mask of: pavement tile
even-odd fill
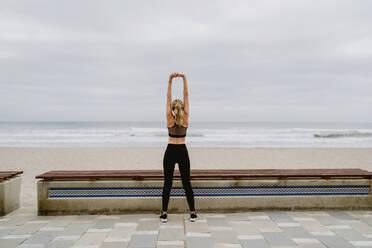
[[[18,246],[16,247],[19,248],[44,248],[46,247],[45,244],[27,244],[23,243]]]
[[[4,223],[10,220],[10,218],[2,217],[0,217],[0,224],[3,223]]]
[[[360,218],[360,220],[372,227],[372,218]]]
[[[352,248],[353,246],[352,244],[341,237],[337,235],[333,235],[335,236],[317,236],[316,238],[323,243],[326,247],[333,248]]]
[[[104,219],[119,220],[121,216],[122,215],[101,215],[96,219]]]
[[[91,228],[91,224],[71,224],[64,228],[65,229],[61,232],[61,236],[78,235],[80,236],[81,235],[87,231],[90,226]]]
[[[77,217],[75,219],[76,221],[81,220],[90,220],[95,221],[101,216],[99,215],[95,215],[83,214],[79,214],[81,215],[77,215]]]
[[[251,234],[247,235],[239,235],[236,237],[240,240],[253,239],[264,239],[264,236],[261,234]]]
[[[126,248],[129,244],[130,241],[111,241],[107,242],[105,241],[101,244],[100,248]]]
[[[156,247],[157,243],[157,234],[133,234],[133,235],[130,242],[129,243],[129,248],[142,247]]]
[[[229,224],[226,219],[227,218],[222,217],[216,218],[212,218],[208,217],[207,220],[207,224],[210,226],[229,226]]]
[[[265,214],[266,215],[250,215],[249,218],[251,220],[270,220],[270,217],[269,216]]]
[[[196,232],[205,233],[209,233],[210,231],[209,227],[206,221],[204,220],[198,220],[194,222],[190,222],[186,221],[185,224],[185,228],[186,232]]]
[[[287,237],[281,233],[277,232],[264,232],[262,234],[267,241],[271,246],[295,246],[296,244],[293,240]]]
[[[49,221],[45,227],[65,227],[72,223],[76,218],[77,217],[64,216],[64,218],[62,219],[53,219]]]
[[[138,225],[138,223],[134,222],[117,222],[116,224],[115,222],[114,228],[119,227],[130,227],[136,229],[136,228]]]
[[[253,225],[251,221],[230,221],[230,224],[237,233],[239,235],[253,235],[260,234],[259,230]]]
[[[321,211],[315,210],[313,211],[308,211],[308,215],[311,216],[331,216],[325,211]]]
[[[329,215],[325,216],[313,216],[314,219],[321,224],[325,226],[328,225],[340,225],[345,224],[341,222],[339,222],[341,221],[333,216]]]
[[[221,243],[238,244],[239,242],[239,240],[238,240],[236,231],[234,230],[230,227],[232,229],[221,229],[219,228],[215,229],[211,229],[212,239],[215,244],[217,243]]]
[[[94,221],[92,220],[76,220],[74,221],[73,221],[69,224],[94,224]]]
[[[70,248],[100,248],[100,245],[74,245]]]
[[[65,240],[61,239],[62,240],[54,240],[50,243],[48,244],[48,248],[68,248],[73,246],[73,244],[77,241],[75,240],[67,240],[69,239]],[[77,237],[80,238],[80,236]]]
[[[0,226],[0,238],[1,238],[7,235],[13,231],[13,230],[17,228],[18,227],[10,226]]]
[[[32,236],[33,235],[27,234],[11,234],[7,235],[1,238],[4,239],[21,239],[23,240]]]
[[[240,242],[243,248],[271,248],[265,239],[242,239],[244,240],[240,240]]]
[[[352,216],[345,211],[341,211],[335,210],[333,211],[327,211],[327,212],[329,215],[334,217],[339,220],[359,220],[356,217]]]
[[[351,244],[357,247],[372,247],[372,241],[350,241]]]
[[[74,246],[91,245],[96,245],[100,246],[104,239],[106,238],[107,234],[106,232],[101,232],[99,233],[87,233],[83,234],[80,238],[74,245]]]
[[[289,216],[286,211],[267,211],[266,214],[276,223],[290,223],[294,222],[294,221],[293,217]]]
[[[27,222],[35,218],[35,216],[16,216],[11,218],[10,219],[10,220],[6,222],[6,225],[13,226],[19,226],[23,225]]]
[[[0,239],[0,247],[9,248],[17,247],[23,240],[24,239]]]
[[[314,238],[292,238],[293,241],[297,244],[309,244],[320,243],[320,241],[318,239]]]
[[[129,238],[127,237],[123,238],[111,237],[105,237],[107,238],[103,241],[107,243],[113,242],[111,243],[120,242],[129,242],[130,240],[130,236]]]
[[[160,227],[158,239],[160,241],[183,241],[184,239],[184,229],[183,225],[162,225]]]
[[[161,223],[161,225],[183,225],[183,224],[185,217],[181,214],[168,214],[167,219],[167,223]],[[188,220],[189,216],[188,214],[186,217],[186,220]],[[159,222],[159,215],[157,218]],[[198,217],[199,219],[199,214]]]
[[[213,243],[212,238],[210,233],[199,233],[187,232],[186,235],[186,246],[189,247],[198,248],[196,247],[205,248],[211,248],[213,247]]]
[[[90,233],[108,233],[112,231],[112,228],[90,228],[85,232]]]
[[[248,214],[243,212],[240,212],[236,213],[228,213],[224,214],[226,215],[226,220],[229,221],[248,221],[250,220]]]
[[[64,236],[56,236],[54,240],[52,241],[78,241],[76,240],[80,239],[81,235],[68,235]]]
[[[348,225],[328,225],[324,227],[331,229],[332,230],[337,230],[342,229],[340,230],[346,229],[350,229],[352,228]]]
[[[312,235],[317,236],[335,236],[336,234],[334,232],[330,231],[322,231],[318,232],[310,232]]]
[[[259,228],[259,230],[261,233],[270,232],[282,232],[282,229],[278,227],[261,227],[263,228]]]
[[[130,238],[134,232],[136,227],[134,226],[114,226],[114,227],[110,233],[109,232],[108,237],[113,238]]]
[[[296,222],[280,222],[276,224],[280,227],[287,227],[300,226],[300,223]]]
[[[150,221],[152,220],[146,221],[142,221],[138,222],[138,227],[137,225],[136,230],[143,231],[150,230],[148,231],[155,230],[159,230],[160,225],[161,223],[159,219],[156,219],[156,221]]]
[[[157,244],[157,248],[184,248],[185,246],[184,241],[158,241]]]
[[[363,235],[355,230],[351,229],[352,230],[344,229],[340,229],[338,230],[333,230],[337,235],[349,241],[367,241],[371,239]]]
[[[92,228],[99,229],[109,229],[113,227],[116,222],[117,224],[118,220],[116,219],[98,219],[92,227]]]
[[[120,218],[118,222],[138,222],[139,220],[140,219],[145,217],[145,215],[143,214],[122,214],[124,215],[120,215]]]
[[[361,234],[364,236],[368,238],[371,238],[372,240],[372,234]]]
[[[305,221],[315,221],[317,220],[313,217],[294,217],[293,219],[298,222]]]
[[[56,238],[59,234],[59,232],[42,232],[40,231],[36,233],[23,242],[25,244],[45,244],[45,245],[49,243]]]
[[[251,220],[252,224],[258,228],[278,228],[277,224],[269,218],[267,219],[253,219]]]
[[[329,232],[330,230],[317,221],[300,221],[301,226],[305,228],[307,230],[311,232]]]
[[[210,213],[208,214],[204,214],[204,217],[207,218],[226,218],[226,214],[214,213]]]
[[[267,216],[266,211],[250,211],[246,212],[248,214],[246,215],[253,216],[260,216],[264,215]]]
[[[293,218],[300,217],[313,217],[311,216],[310,216],[308,211],[302,210],[298,210],[296,211],[286,211],[286,214],[291,217]]]
[[[300,226],[297,226],[293,227],[283,227],[281,228],[283,233],[283,235],[287,236],[289,238],[313,238],[314,236],[308,231],[302,227]]]
[[[314,243],[312,244],[298,244],[298,246],[296,247],[301,248],[327,248],[327,246],[326,246],[322,243]]]
[[[214,246],[214,248],[242,248],[242,245],[240,243],[238,244],[222,243],[215,243]]]
[[[7,235],[1,238],[0,241],[0,247],[4,247],[9,248],[18,246],[21,243],[26,239],[32,236],[27,234],[25,235]]]
[[[49,226],[45,226],[39,229],[41,230],[38,231],[49,231],[54,232],[58,231],[60,232],[64,230],[65,228],[63,227]]]
[[[351,229],[353,229],[361,233],[368,234],[372,234],[372,227],[366,223],[362,221],[359,221],[355,222],[348,222],[347,224],[353,228]]]
[[[49,222],[49,220],[41,220],[35,219],[37,220],[32,220],[25,223],[29,224],[48,224]]]
[[[32,234],[36,232],[42,228],[46,223],[27,223],[17,228],[10,233],[12,234]]]

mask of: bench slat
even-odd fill
[[[5,180],[15,176],[23,173],[23,171],[0,171],[0,180]]]
[[[357,168],[338,168],[334,169],[231,169],[209,170],[211,169],[190,170],[190,178],[228,178],[263,177],[343,177],[359,177],[372,178],[372,172],[371,172]],[[37,179],[44,179],[48,180],[59,179],[101,179],[114,178],[112,179],[127,178],[141,179],[150,178],[163,178],[163,170],[69,170],[63,171],[50,171],[36,176]],[[180,177],[179,171],[175,169],[174,177]]]

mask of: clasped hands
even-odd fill
[[[170,80],[174,78],[179,77],[185,78],[185,75],[181,73],[177,73],[173,72],[170,76],[169,78]]]

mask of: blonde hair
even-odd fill
[[[183,123],[184,109],[184,105],[183,101],[179,99],[175,99],[172,103],[172,109],[174,113],[175,119],[176,124],[178,125],[182,125]]]

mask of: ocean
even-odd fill
[[[326,122],[253,122],[191,122],[187,131],[186,144],[190,146],[217,147],[372,147],[372,123]],[[168,144],[168,136],[165,122],[90,122],[0,122],[0,147],[137,147],[141,146],[154,147],[162,147]]]

